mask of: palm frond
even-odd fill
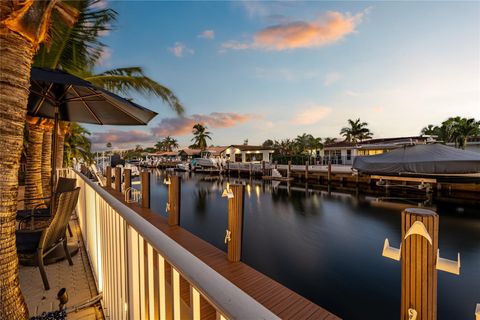
[[[41,46],[34,59],[34,65],[41,67],[56,68],[61,67],[65,70],[75,74],[80,71],[87,69],[91,69],[95,63],[99,60],[106,45],[100,41],[101,35],[111,30],[111,25],[116,19],[117,13],[111,9],[100,9],[94,5],[100,0],[71,0],[65,1],[70,6],[78,10],[79,14],[77,21],[71,27],[63,23],[58,23],[62,18],[61,12],[53,13],[50,39],[47,43]]]
[[[184,108],[177,97],[171,90],[145,75],[141,67],[131,67],[127,68],[119,68],[106,71],[96,75],[85,77],[85,80],[89,81],[96,85],[117,93],[127,95],[134,91],[148,97],[152,95],[162,99],[173,110],[180,115],[184,113]]]

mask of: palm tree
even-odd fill
[[[345,141],[356,143],[363,140],[370,139],[373,135],[367,127],[369,123],[363,122],[358,118],[354,121],[350,119],[348,121],[349,126],[341,129],[340,134],[345,137]]]
[[[310,149],[310,145],[314,137],[310,134],[303,133],[302,135],[298,135],[294,140],[296,149],[297,149],[298,153],[303,153],[308,149]]]
[[[26,117],[26,111],[29,93],[30,75],[30,70],[35,52],[40,44],[45,40],[53,10],[59,8],[56,12],[63,22],[73,23],[76,18],[76,12],[64,3],[57,1],[29,1],[9,0],[0,2],[0,55],[2,59],[0,66],[0,138],[2,142],[2,151],[0,155],[0,170],[2,174],[0,186],[0,241],[1,245],[0,258],[0,319],[28,319],[28,311],[20,289],[18,277],[18,258],[16,253],[15,234],[15,216],[17,207],[18,185],[17,176],[23,144],[23,133]]]
[[[101,34],[112,29],[112,24],[116,19],[117,13],[109,8],[99,9],[96,5],[100,0],[82,0],[72,2],[79,14],[75,24],[68,26],[56,23],[53,24],[51,39],[48,47],[43,45],[35,57],[34,65],[39,67],[56,68],[60,67],[64,70],[93,83],[98,86],[120,94],[128,94],[136,92],[146,96],[155,96],[160,98],[179,114],[183,114],[184,108],[172,91],[146,76],[140,67],[133,67],[114,69],[97,74],[93,74],[92,69],[98,61],[106,47],[100,40]],[[64,157],[64,130],[60,130],[57,145],[57,165],[61,168]]]
[[[52,169],[51,164],[52,133],[53,129],[53,122],[49,120],[45,120],[42,128],[43,130],[42,149],[41,166],[42,188],[44,198],[50,197],[51,192],[50,187],[50,182],[51,184],[50,178]]]
[[[91,133],[81,126],[76,123],[71,123],[65,135],[65,143],[64,162],[67,166],[71,166],[73,163],[73,159],[80,160],[84,160],[87,164],[91,164],[93,160],[93,155],[91,152],[91,143],[87,136]]]
[[[473,118],[461,118],[456,121],[453,125],[454,135],[456,139],[456,144],[458,140],[458,146],[465,150],[467,145],[467,141],[468,137],[478,135],[480,132],[480,121],[477,121]]]
[[[439,127],[431,124],[430,124],[429,125],[423,128],[422,127],[421,134],[424,135],[428,135],[433,136],[431,135],[436,135],[438,136],[439,131]]]
[[[208,128],[199,123],[198,123],[193,126],[193,130],[192,132],[194,136],[191,140],[191,141],[195,141],[194,142],[193,146],[202,150],[206,149],[207,145],[207,139],[212,140],[210,136],[211,132],[205,130]]]
[[[41,199],[43,196],[41,170],[42,148],[43,132],[40,118],[27,117],[27,126],[28,134],[26,158],[27,164],[25,174],[25,201],[24,203],[25,209],[32,209],[38,205],[44,203]],[[38,159],[35,161],[32,159]]]
[[[164,142],[166,147],[166,151],[170,151],[170,152],[179,147],[178,141],[170,136],[166,136],[168,137],[164,138]]]
[[[326,137],[328,138],[324,138],[324,145],[327,145],[332,144],[336,142],[336,138]]]
[[[270,139],[268,139],[266,140],[262,143],[262,146],[265,148],[273,148],[274,146],[274,141]]]

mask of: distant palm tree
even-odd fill
[[[310,134],[303,133],[302,135],[298,135],[294,140],[296,149],[298,153],[303,153],[309,149],[310,149],[312,141],[314,140],[314,137]]]
[[[324,145],[327,145],[332,144],[336,142],[336,138],[326,137],[328,138],[324,138],[323,141],[324,141]]]
[[[170,152],[179,147],[178,141],[170,136],[168,136],[163,139],[164,140],[158,141],[155,145],[155,147],[160,151],[168,151]]]
[[[207,127],[199,123],[198,123],[193,126],[193,130],[192,132],[194,136],[191,140],[195,143],[191,146],[194,146],[202,150],[206,149],[207,145],[207,139],[211,140],[210,136],[211,132],[207,131]]]
[[[367,127],[369,123],[363,122],[358,118],[354,121],[350,119],[348,121],[349,126],[341,129],[340,134],[345,137],[345,141],[356,143],[363,140],[370,139],[373,135]]]
[[[262,146],[266,148],[270,148],[274,147],[274,141],[270,139],[265,140],[262,144]]]
[[[438,136],[440,128],[437,126],[430,124],[429,125],[425,127],[421,130],[421,134],[424,135],[436,135]]]
[[[453,129],[455,133],[456,141],[458,141],[458,145],[463,149],[465,149],[467,145],[467,139],[472,136],[476,136],[476,135],[480,134],[480,121],[477,121],[473,118],[461,118],[453,124]]]
[[[107,142],[106,145],[107,148],[112,148],[112,143],[111,142]]]
[[[83,160],[89,165],[93,160],[93,155],[91,152],[91,143],[88,137],[91,133],[76,123],[71,123],[65,135],[65,142],[64,163],[68,166],[72,166],[74,158],[78,160]]]

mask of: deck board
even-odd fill
[[[165,218],[149,209],[142,208],[136,203],[125,204],[123,194],[112,189],[106,189],[116,198],[132,209],[187,250],[235,285],[282,319],[327,319],[332,320],[340,318],[289,289],[274,280],[250,267],[242,262],[228,262],[226,253],[182,228],[178,226],[169,226]],[[205,308],[202,303],[202,309]]]

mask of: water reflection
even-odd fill
[[[480,301],[480,209],[443,203],[429,203],[425,197],[396,199],[384,197],[375,198],[364,195],[360,190],[352,189],[352,195],[338,192],[330,186],[301,185],[271,181],[210,176],[184,173],[182,181],[182,198],[181,226],[222,250],[227,250],[223,241],[227,224],[227,200],[220,195],[227,184],[245,184],[245,201],[244,229],[242,261],[345,319],[398,319],[400,306],[400,263],[381,257],[384,238],[391,238],[391,245],[398,247],[401,231],[400,213],[404,208],[421,205],[432,209],[440,213],[439,242],[443,257],[454,259],[457,252],[461,252],[462,266],[460,277],[438,272],[438,320],[473,318],[474,305]],[[162,214],[165,205],[167,189],[161,182],[165,173],[161,172],[152,179],[152,207]],[[370,314],[371,307],[376,309],[375,315]]]

